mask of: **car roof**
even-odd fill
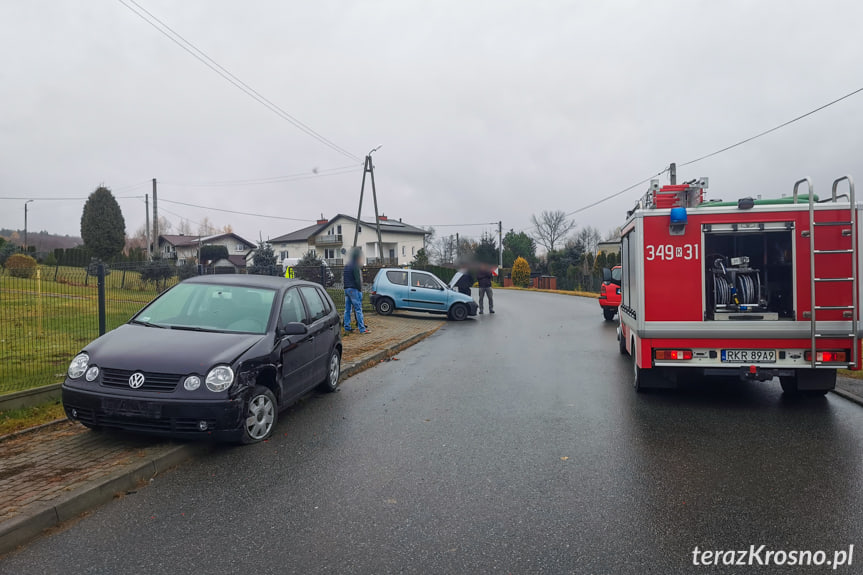
[[[297,285],[308,285],[312,286],[319,285],[314,283],[297,279],[290,279],[277,276],[270,276],[251,274],[216,274],[210,275],[196,276],[188,279],[181,283],[215,284],[274,289],[281,289],[288,286]]]

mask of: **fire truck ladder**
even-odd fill
[[[837,203],[837,188],[840,183],[847,180],[849,187],[849,216],[847,221],[815,222],[815,204],[812,181],[807,177],[795,183],[794,190],[794,198],[796,203],[798,186],[803,183],[808,183],[810,263],[810,281],[811,307],[810,317],[811,327],[811,352],[810,361],[813,368],[824,363],[817,361],[816,340],[822,338],[851,338],[852,342],[850,360],[847,367],[855,367],[858,362],[858,269],[856,253],[857,245],[856,203],[853,180],[849,175],[834,180],[832,187],[832,201]],[[850,282],[852,290],[851,305],[816,305],[816,285],[825,282]],[[851,270],[850,277],[816,277],[816,257],[824,254],[848,254],[851,259]],[[821,226],[848,227],[840,231],[842,236],[851,238],[851,249],[816,249],[815,238],[815,228]],[[846,317],[850,316],[851,330],[840,332],[819,330],[816,313],[821,310],[841,310]]]

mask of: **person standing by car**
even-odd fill
[[[492,315],[495,313],[494,309],[492,283],[492,273],[490,267],[484,264],[480,269],[477,275],[478,286],[479,290],[479,313],[483,315],[484,303],[484,298],[488,296],[489,311]]]
[[[456,282],[455,286],[460,293],[470,296],[471,294],[471,287],[474,283],[474,279],[468,270],[469,269],[464,268],[460,271],[462,275]]]
[[[356,317],[357,327],[361,334],[370,333],[370,331],[364,323],[364,318],[362,310],[362,278],[360,260],[361,252],[360,248],[354,247],[351,251],[349,260],[344,269],[345,308],[344,319],[344,329],[346,333],[352,332],[351,323],[351,315],[352,307]]]

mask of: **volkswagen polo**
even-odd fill
[[[178,436],[207,437],[253,444],[271,436],[281,410],[316,386],[329,393],[338,387],[342,349],[337,311],[328,293],[317,284],[298,280],[249,275],[195,277],[177,284],[146,306],[127,323],[89,343],[71,362],[62,390],[63,405],[68,417],[94,429],[110,428]]]

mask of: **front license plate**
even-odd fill
[[[135,417],[143,417],[157,419],[161,417],[161,405],[150,402],[131,399],[102,398],[102,410],[109,415],[115,415]]]
[[[722,362],[733,363],[776,363],[776,350],[751,350],[729,349],[721,351],[721,358]]]

